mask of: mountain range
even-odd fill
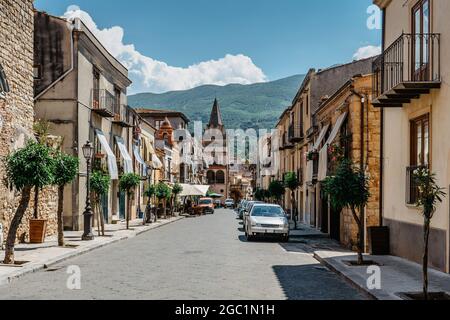
[[[218,99],[224,123],[227,129],[246,129],[250,128],[261,129],[272,129],[285,108],[290,105],[305,76],[300,74],[289,77],[274,81],[248,85],[232,84],[224,86],[206,85],[183,91],[173,91],[160,94],[148,93],[142,93],[128,96],[129,105],[136,108],[158,109],[165,110],[176,110],[185,113],[192,122],[201,120],[205,125],[209,120],[214,98]]]

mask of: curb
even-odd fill
[[[52,265],[58,264],[71,258],[77,257],[82,255],[93,251],[122,241],[131,239],[150,231],[166,226],[184,219],[184,217],[178,217],[178,218],[163,224],[155,225],[150,225],[148,228],[134,232],[134,233],[129,235],[119,236],[110,240],[106,242],[88,246],[73,252],[69,252],[52,259],[47,260],[45,263],[31,263],[8,276],[0,278],[0,286],[7,285],[16,280],[27,274],[34,273],[42,270],[47,268]]]
[[[335,273],[354,288],[372,300],[381,300],[380,297],[372,293],[367,289],[359,284],[358,282],[352,279],[346,275],[341,271],[330,263],[321,257],[315,252],[314,253],[313,257],[323,265]]]

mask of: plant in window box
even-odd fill
[[[312,150],[308,152],[306,157],[308,161],[316,161],[318,159],[319,155],[319,154],[316,150]]]
[[[97,159],[102,159],[106,157],[106,155],[104,153],[98,152],[94,154],[94,158]]]

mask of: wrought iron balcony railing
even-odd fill
[[[104,89],[91,89],[91,107],[93,111],[105,117],[114,117],[114,110],[116,106],[116,100],[113,94],[108,91]]]
[[[377,99],[373,104],[397,106],[401,106],[405,103],[409,103],[413,99],[419,98],[421,94],[426,94],[432,89],[440,87],[441,79],[441,73],[440,34],[433,33],[421,34],[408,34],[404,33],[385,50],[373,63],[374,82],[373,87],[374,95]]]
[[[304,139],[304,133],[303,126],[290,125],[288,132],[288,138],[289,142],[299,142]]]

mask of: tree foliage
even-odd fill
[[[413,176],[414,179],[418,188],[418,196],[416,205],[421,208],[422,208],[422,212],[425,218],[432,219],[435,212],[438,203],[442,203],[443,199],[446,195],[443,188],[438,186],[436,180],[436,175],[432,173],[426,168],[421,168],[414,171]]]
[[[339,163],[334,177],[327,177],[323,184],[325,193],[330,196],[331,203],[335,209],[341,209],[346,207],[355,208],[364,207],[367,203],[370,196],[369,187],[369,180],[363,171],[356,167],[348,160],[344,160]]]
[[[76,177],[79,171],[79,159],[59,151],[55,153],[54,158],[55,161],[54,184],[60,186],[64,186],[72,182]]]
[[[268,190],[270,194],[271,197],[277,200],[280,200],[284,194],[285,193],[285,189],[283,184],[281,181],[275,180],[269,184],[269,188]]]
[[[101,171],[94,171],[91,176],[90,181],[90,185],[92,192],[98,196],[106,195],[108,193],[110,186],[110,176]]]
[[[168,185],[163,182],[161,182],[156,186],[155,193],[156,197],[161,200],[165,199],[169,199],[171,196],[172,191],[171,190]]]
[[[294,172],[287,172],[284,178],[284,183],[285,187],[291,190],[295,190],[299,188],[300,186],[299,179],[298,181],[297,174]]]
[[[177,183],[173,186],[172,191],[172,192],[175,197],[179,195],[182,191],[183,193],[183,187],[179,184]]]
[[[9,155],[6,160],[6,166],[7,178],[9,182],[13,186],[20,191],[24,188],[29,186],[33,186],[41,189],[49,185],[54,184],[55,178],[55,162],[52,156],[53,150],[47,146],[30,140],[25,147]]]
[[[127,173],[129,174],[125,174],[120,178],[119,185],[120,190],[124,191],[130,194],[134,188],[138,186],[140,182],[140,176],[136,174],[132,173]]]
[[[151,185],[145,190],[144,194],[146,197],[151,198],[151,197],[155,196],[156,192],[156,188],[155,185]]]

